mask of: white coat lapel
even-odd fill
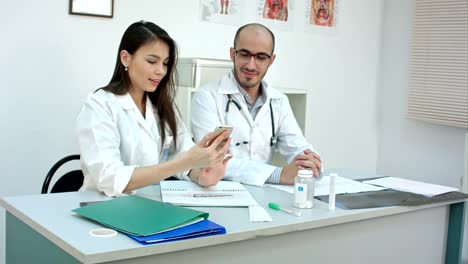
[[[239,95],[235,100],[238,100],[240,105],[242,107],[240,111],[243,115],[248,121],[250,125],[250,127],[252,127],[254,123],[254,121],[251,115],[245,102],[245,98],[244,100],[240,94]]]
[[[153,106],[153,105],[149,97],[148,96],[146,103],[146,112],[145,114],[146,118],[144,121],[146,126],[144,126],[145,129],[150,136],[155,137],[159,137],[159,133],[160,133],[156,119],[157,111]],[[154,140],[158,141],[160,139],[154,138]]]
[[[248,111],[248,109],[244,99],[240,93],[239,90],[238,84],[234,76],[233,72],[230,72],[226,75],[225,75],[221,81],[220,87],[217,92],[226,99],[222,100],[225,102],[225,105],[221,107],[225,115],[233,115],[235,111],[239,111],[249,123],[251,127],[255,123]],[[233,102],[229,103],[228,98],[228,94],[234,100],[241,106],[240,110],[235,106]],[[228,113],[225,111],[227,104],[230,104]],[[225,116],[224,120],[226,121],[227,119]]]
[[[153,111],[153,108],[149,98],[147,98],[146,103],[146,114],[145,112],[146,119],[144,118],[143,117],[134,101],[133,100],[129,93],[125,93],[127,94],[121,96],[117,96],[117,100],[120,105],[124,109],[128,112],[132,112],[132,114],[139,125],[145,131],[151,136],[152,135],[151,130],[151,128],[155,122]]]
[[[266,118],[265,115],[271,115],[270,110],[270,101],[272,105],[272,109],[274,117],[278,116],[279,114],[280,113],[275,113],[275,109],[276,111],[280,110],[275,106],[277,100],[281,98],[281,93],[274,89],[269,87],[267,83],[264,81],[262,81],[262,91],[266,96],[266,100],[265,102],[258,113],[255,119],[254,124],[258,125],[257,124]],[[268,118],[271,123],[271,117],[268,117]]]

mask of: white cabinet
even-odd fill
[[[191,107],[191,100],[193,92],[197,90],[199,86],[209,81],[214,80],[221,79],[226,72],[232,70],[232,62],[228,60],[200,59],[201,58],[180,58],[177,66],[179,85],[177,89],[175,101],[182,116],[189,130],[190,129]],[[306,112],[307,106],[307,94],[306,90],[302,89],[284,88],[271,85],[285,94],[286,94],[290,102],[291,107],[297,121],[303,133],[305,132],[307,116]],[[284,163],[279,155],[275,155],[274,162],[277,165],[283,165]]]
[[[223,75],[232,69],[232,62],[228,60],[206,59],[200,58],[179,58],[177,65],[178,79],[178,86],[175,101],[188,128],[190,129],[191,108],[190,110],[192,93],[201,85],[209,81],[220,79],[224,76]]]

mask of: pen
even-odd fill
[[[193,197],[195,198],[212,197],[219,197],[232,196],[232,194],[227,194],[217,193],[219,194],[214,193],[212,194],[194,194]]]
[[[97,203],[106,201],[108,200],[103,200],[99,201],[84,201],[79,203],[80,208],[81,207]],[[111,198],[116,198],[116,196],[111,196]]]
[[[286,209],[281,208],[281,206],[275,203],[271,203],[271,201],[268,205],[271,209],[279,211],[281,210],[282,211],[290,214],[296,216],[300,217],[303,214],[300,212],[294,211]]]
[[[81,207],[96,203],[103,202],[101,201],[86,201],[84,202],[80,202],[79,205]]]

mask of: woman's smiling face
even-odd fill
[[[167,74],[169,57],[169,46],[164,42],[159,40],[155,40],[141,47],[133,54],[128,54],[126,57],[126,63],[124,63],[128,69],[128,73],[130,81],[130,85],[129,90],[132,90],[136,92],[154,92],[161,81]]]

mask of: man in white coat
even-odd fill
[[[229,125],[234,127],[231,137],[231,144],[230,149],[233,157],[228,164],[224,179],[260,186],[266,182],[285,184],[293,184],[298,169],[311,169],[316,177],[321,175],[322,166],[320,157],[304,137],[294,116],[286,96],[266,83],[263,79],[269,67],[275,61],[274,46],[275,40],[272,31],[260,24],[247,24],[238,29],[234,41],[234,47],[230,48],[230,56],[234,65],[233,71],[228,73],[220,80],[207,83],[194,93],[192,100],[192,111],[191,126],[195,141],[200,141],[204,135],[221,125]],[[277,148],[289,165],[283,167],[271,166],[273,153]]]

